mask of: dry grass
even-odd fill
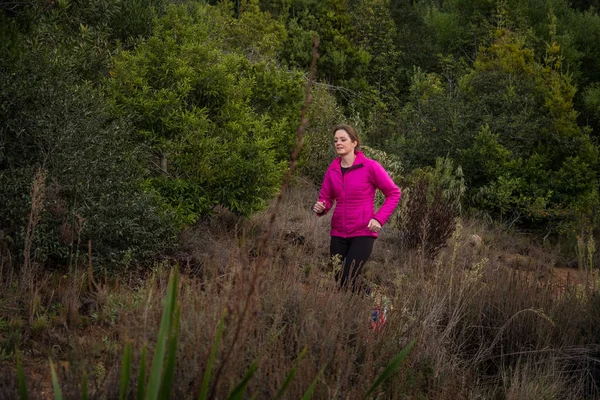
[[[600,348],[600,305],[597,275],[586,275],[585,280],[566,287],[553,278],[554,255],[547,249],[540,249],[498,227],[474,221],[461,222],[447,246],[432,261],[416,250],[401,249],[396,232],[388,226],[377,243],[366,276],[390,301],[387,325],[379,332],[370,331],[369,316],[375,299],[357,297],[337,290],[328,261],[328,217],[316,218],[310,211],[317,188],[299,180],[281,205],[270,245],[274,248],[254,297],[248,296],[262,235],[269,222],[268,211],[249,221],[238,220],[223,210],[182,235],[179,258],[184,275],[179,290],[182,312],[174,398],[189,398],[198,391],[222,311],[228,310],[221,352],[231,348],[230,360],[215,391],[215,398],[223,398],[255,359],[259,367],[247,390],[259,398],[273,398],[303,348],[308,351],[286,396],[299,399],[323,366],[327,366],[316,387],[314,399],[360,399],[388,361],[414,337],[419,340],[399,374],[382,386],[379,398],[484,399],[553,399],[599,398],[596,389]],[[145,273],[133,271],[108,281],[95,277],[92,285],[83,265],[70,276],[40,272],[32,293],[21,293],[5,278],[12,274],[6,254],[1,257],[5,279],[0,304],[0,350],[5,354],[0,370],[15,370],[9,344],[17,344],[23,350],[30,388],[43,399],[49,378],[48,355],[61,366],[59,373],[66,398],[78,398],[82,373],[87,372],[92,398],[116,397],[121,348],[126,341],[134,344],[134,359],[138,361],[143,344],[153,347],[171,263],[166,262]],[[245,298],[254,301],[234,344],[233,333]],[[38,308],[34,320],[28,323],[23,298],[34,296]],[[0,385],[0,396],[14,395],[16,382],[8,373]],[[77,300],[77,321],[70,321],[68,303]],[[481,244],[468,239],[473,233],[482,237]],[[513,262],[515,253],[525,258]]]
[[[44,206],[45,186],[47,171],[40,168],[36,172],[33,179],[31,193],[31,207],[25,237],[25,245],[23,255],[23,263],[20,275],[21,279],[21,289],[25,291],[32,289],[30,285],[35,281],[35,274],[36,266],[34,258],[31,253],[35,230],[39,222],[40,216]]]

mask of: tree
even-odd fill
[[[222,205],[241,215],[247,215],[264,207],[278,187],[282,171],[294,137],[295,117],[302,101],[302,82],[299,74],[281,70],[271,58],[284,38],[279,24],[250,3],[239,18],[234,18],[231,4],[224,3],[214,7],[195,4],[184,7],[171,6],[159,21],[152,36],[132,52],[123,52],[117,57],[107,85],[115,101],[125,113],[136,115],[135,124],[139,137],[148,142],[156,154],[155,166],[148,181],[148,188],[161,197],[165,207],[175,212],[181,224],[188,224],[209,213],[215,205]]]
[[[370,59],[370,54],[355,42],[355,29],[348,0],[331,0],[325,1],[309,0],[269,1],[263,0],[259,2],[263,8],[274,12],[277,18],[284,22],[289,33],[280,54],[282,61],[291,67],[307,71],[310,61],[311,37],[316,34],[320,38],[319,57],[317,68],[318,79],[325,82],[351,90],[359,87],[365,83],[365,77],[368,72],[367,66]],[[338,99],[347,105],[348,99],[338,93]]]
[[[352,108],[366,119],[369,144],[376,145],[380,144],[391,135],[395,128],[393,115],[401,103],[400,96],[406,79],[405,65],[401,64],[401,58],[402,52],[398,46],[402,43],[398,38],[398,33],[395,21],[392,17],[390,0],[360,0],[355,3],[352,9],[352,23],[355,27],[354,35],[357,41],[364,50],[370,54],[368,69],[370,72],[366,77],[368,85],[359,95],[352,98],[351,102]]]
[[[119,116],[97,89],[73,81],[77,79],[64,71],[63,66],[47,59],[44,49],[24,49],[19,58],[8,65],[4,65],[0,77],[0,150],[0,185],[3,189],[0,195],[0,226],[5,240],[15,254],[20,254],[23,248],[23,240],[31,205],[30,192],[34,175],[37,169],[47,171],[46,186],[41,188],[45,194],[45,201],[39,210],[41,219],[34,236],[38,263],[65,264],[77,252],[92,239],[94,258],[113,267],[132,262],[145,262],[171,246],[175,235],[174,227],[160,210],[154,197],[143,190],[144,166],[147,156],[145,148],[131,141],[129,120]]]
[[[484,197],[494,196],[510,187],[509,208],[540,218],[548,217],[549,210],[561,211],[596,188],[597,184],[598,148],[594,146],[586,132],[577,125],[577,114],[573,107],[574,88],[569,78],[560,71],[559,45],[555,42],[547,50],[548,57],[545,65],[536,62],[532,51],[524,47],[524,43],[510,31],[500,29],[495,32],[496,41],[489,47],[482,49],[471,73],[465,76],[461,83],[467,101],[472,108],[471,119],[472,126],[487,126],[477,137],[472,148],[463,152],[461,159],[468,177],[476,176],[480,163],[490,163],[493,158],[479,158],[495,148],[497,164],[499,175],[495,177],[490,176],[487,183],[472,188]]]
[[[472,138],[467,129],[468,122],[466,105],[457,86],[444,82],[439,74],[433,73],[426,73],[417,67],[412,74],[410,92],[407,102],[398,114],[398,133],[387,141],[386,146],[390,151],[399,155],[409,170],[420,168],[433,165],[438,157],[451,157],[456,158],[459,150],[470,146]]]
[[[438,74],[427,74],[417,71],[413,80],[411,100],[404,107],[399,123],[403,133],[390,143],[410,168],[432,165],[436,156],[450,156],[462,165],[471,200],[477,207],[500,214],[511,213],[528,216],[530,222],[536,220],[546,222],[556,217],[558,221],[566,215],[568,208],[588,196],[598,186],[598,150],[585,130],[578,126],[573,103],[575,89],[570,80],[560,69],[560,47],[556,42],[549,44],[545,64],[536,61],[534,52],[526,46],[522,37],[506,29],[496,29],[493,42],[487,47],[481,47],[472,69],[459,80],[458,87],[443,83]]]

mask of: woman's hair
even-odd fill
[[[339,130],[341,130],[346,131],[352,142],[357,142],[357,146],[355,148],[355,152],[360,150],[360,140],[358,135],[356,131],[351,125],[345,123],[341,123],[336,125],[333,129],[333,136]]]

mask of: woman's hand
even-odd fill
[[[318,201],[314,204],[313,208],[313,212],[317,213],[318,214],[319,214],[325,211],[326,206],[324,201],[320,202]]]
[[[376,219],[372,218],[369,222],[368,225],[368,229],[372,232],[379,232],[382,228],[381,224]]]

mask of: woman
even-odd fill
[[[331,223],[331,233],[330,252],[332,257],[339,256],[342,262],[342,269],[335,276],[341,288],[347,288],[349,281],[353,291],[358,289],[357,280],[365,263],[371,255],[374,242],[383,226],[392,214],[399,201],[401,194],[400,190],[380,164],[376,161],[365,157],[360,150],[360,141],[354,128],[346,124],[339,124],[334,129],[334,145],[338,156],[331,164],[326,172],[318,200],[313,207],[313,211],[320,216],[325,215],[332,207],[335,200],[336,204]],[[385,195],[385,201],[377,212],[374,208],[374,199],[377,188]]]

